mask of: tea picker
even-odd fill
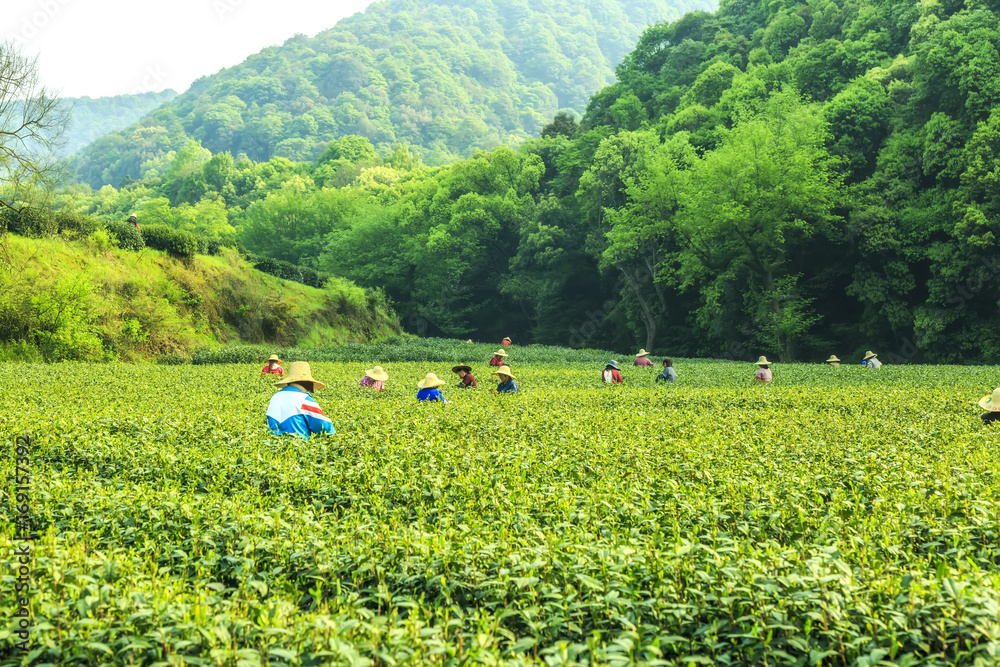
[[[312,435],[320,433],[336,433],[332,423],[311,394],[315,391],[322,390],[326,385],[312,378],[310,367],[307,362],[295,362],[289,365],[287,376],[274,384],[281,389],[271,398],[267,411],[268,426],[274,435],[298,435],[308,440]]]

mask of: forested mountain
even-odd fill
[[[711,355],[750,361],[763,353],[785,359],[822,359],[832,352],[855,363],[870,348],[886,361],[997,362],[1000,358],[1000,25],[998,0],[959,2],[892,0],[824,0],[785,2],[725,1],[716,13],[693,12],[677,22],[652,25],[617,69],[618,81],[593,97],[581,122],[558,114],[534,141],[481,153],[447,167],[428,168],[403,147],[382,156],[363,136],[334,140],[316,163],[237,160],[191,144],[158,165],[158,176],[125,188],[63,193],[64,206],[113,218],[138,208],[141,217],[238,240],[250,249],[385,289],[411,331],[591,347],[627,349],[640,345],[670,355]]]
[[[144,162],[179,148],[192,137],[214,152],[242,153],[259,162],[278,156],[296,160],[317,160],[330,140],[349,134],[365,136],[382,151],[401,143],[410,144],[427,164],[443,164],[480,150],[533,137],[559,109],[583,111],[590,95],[613,80],[613,69],[651,22],[678,18],[689,9],[710,7],[712,0],[384,0],[310,39],[300,35],[248,58],[244,63],[198,81],[179,98],[128,130],[104,137],[83,151],[75,165],[78,179],[95,187],[145,175]]]
[[[70,119],[63,136],[63,143],[59,148],[62,156],[66,156],[84,147],[103,135],[127,128],[144,117],[159,106],[174,99],[178,94],[172,90],[96,98],[85,97],[77,98],[61,98],[70,113]]]

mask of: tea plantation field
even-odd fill
[[[1000,663],[1000,433],[982,425],[976,401],[1000,383],[995,368],[774,366],[774,384],[753,387],[751,363],[678,362],[678,386],[654,385],[655,370],[625,368],[626,386],[601,386],[599,365],[515,363],[521,395],[491,396],[484,364],[477,364],[478,392],[444,388],[451,405],[416,404],[416,383],[428,370],[453,380],[446,363],[387,363],[389,392],[378,396],[356,387],[367,364],[314,362],[313,374],[330,385],[316,397],[335,423],[336,435],[306,442],[272,437],[263,417],[273,387],[257,375],[260,365],[144,366],[0,366],[5,387],[0,396],[0,505],[8,518],[0,531],[5,564],[0,612],[0,665],[288,665],[517,664],[992,665]],[[33,433],[31,498],[35,542],[30,568],[32,625],[29,654],[16,651],[14,531],[15,436]]]

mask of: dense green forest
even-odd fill
[[[591,94],[613,81],[613,68],[632,47],[645,27],[658,20],[679,18],[686,10],[713,7],[710,0],[384,0],[311,39],[301,35],[252,56],[242,64],[196,81],[186,93],[128,129],[106,135],[80,153],[73,164],[77,179],[96,187],[146,177],[155,167],[155,159],[181,148],[190,137],[215,153],[226,151],[262,162],[277,156],[297,161],[318,159],[332,139],[351,134],[367,137],[384,154],[397,144],[409,144],[427,164],[444,164],[482,149],[517,143],[534,135],[559,110],[582,112]]]
[[[85,97],[75,98],[61,98],[69,114],[70,119],[64,132],[59,150],[61,155],[65,157],[79,150],[104,135],[124,129],[137,122],[153,110],[177,97],[177,93],[171,89],[159,92],[152,92],[96,98]]]
[[[62,194],[62,205],[99,215],[119,217],[136,208],[142,217],[232,238],[254,251],[342,275],[368,287],[384,287],[409,329],[415,332],[618,349],[641,346],[667,354],[751,359],[764,352],[782,360],[820,358],[834,351],[844,359],[873,348],[885,361],[997,361],[1000,356],[1000,258],[996,239],[1000,224],[1000,3],[854,0],[776,3],[759,1],[724,2],[716,13],[697,12],[650,27],[617,69],[617,82],[592,98],[582,119],[559,115],[520,148],[500,147],[446,167],[429,168],[404,147],[383,155],[363,137],[347,137],[331,143],[317,162],[252,162],[190,144],[156,169],[160,175],[122,190],[81,188]]]

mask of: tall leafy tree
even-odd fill
[[[794,358],[798,341],[819,318],[800,286],[793,257],[811,240],[829,238],[833,233],[839,177],[825,146],[827,127],[817,108],[802,103],[790,89],[774,96],[763,113],[746,118],[730,130],[723,131],[720,147],[698,159],[692,167],[690,185],[682,199],[684,210],[676,226],[685,243],[677,255],[678,269],[686,284],[703,284],[699,320],[708,327],[725,312],[721,300],[736,281],[741,281],[747,312],[761,340],[779,351],[783,361]]]

